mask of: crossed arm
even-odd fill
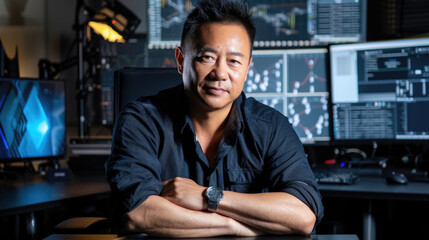
[[[206,237],[222,235],[255,236],[269,233],[276,234],[309,234],[313,229],[316,219],[315,215],[309,207],[292,195],[280,192],[249,194],[224,191],[224,196],[219,205],[216,213],[207,212],[207,203],[204,196],[206,187],[198,185],[194,181],[184,178],[174,178],[164,182],[160,196],[152,195],[136,208],[127,214],[125,218],[126,225],[129,231],[144,232],[155,236],[174,237]]]

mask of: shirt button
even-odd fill
[[[210,181],[210,176],[207,176],[206,179],[206,181]]]

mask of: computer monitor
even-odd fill
[[[280,0],[247,0],[257,30],[254,44],[255,48],[305,47],[312,46],[323,46],[331,43],[348,42],[354,42],[366,40],[366,16],[367,0],[292,0],[288,1]],[[174,0],[167,1],[149,0],[148,5],[148,30],[149,48],[174,48],[179,44],[184,23],[188,14],[192,9],[192,5],[196,0]]]
[[[125,43],[114,43],[103,40],[100,41],[100,57],[101,69],[100,73],[101,99],[101,103],[96,101],[95,104],[94,109],[99,109],[101,105],[100,122],[95,122],[96,125],[112,126],[114,121],[113,111],[114,91],[114,72],[125,67],[146,67],[149,58],[148,54],[147,43],[146,39],[130,39]]]
[[[399,40],[335,45],[330,46],[330,68],[332,97],[333,131],[333,139],[337,141],[373,141],[392,140],[396,141],[429,140],[429,91],[429,38]]]
[[[0,77],[0,162],[4,162],[25,161],[31,159],[45,159],[60,158],[64,156],[66,147],[65,104],[65,97],[64,82],[59,80],[48,80],[13,78],[8,78]]]
[[[244,91],[248,97],[253,97],[257,100],[277,110],[289,118],[289,120],[298,136],[304,144],[328,143],[330,139],[329,130],[329,119],[328,104],[329,94],[327,85],[326,64],[327,48],[309,48],[307,49],[271,50],[257,50],[253,51],[253,58],[244,87]]]

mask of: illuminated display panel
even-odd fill
[[[332,89],[333,136],[335,140],[342,141],[353,140],[429,140],[429,115],[427,111],[429,107],[429,37],[428,38],[414,39],[334,45],[330,46],[330,66]]]
[[[27,159],[41,158],[62,157],[65,153],[66,144],[65,127],[65,101],[64,82],[57,80],[20,79],[10,78],[0,78],[0,161],[21,161]]]
[[[288,117],[295,131],[303,143],[310,144],[321,142],[327,142],[330,140],[329,129],[329,110],[328,102],[329,94],[327,89],[326,66],[326,59],[327,49],[323,48],[312,48],[310,49],[270,50],[255,50],[253,53],[253,60],[250,67],[247,79],[244,86],[244,91],[248,97],[253,97],[257,100],[277,110]]]
[[[366,0],[292,0],[288,1],[280,0],[247,0],[257,30],[254,44],[255,48],[303,47],[314,46],[325,46],[331,43],[351,42],[364,41],[366,37]],[[167,1],[149,0],[148,5],[148,30],[149,48],[174,48],[179,44],[184,23],[188,14],[192,9],[192,4],[196,2],[195,0],[171,0]]]

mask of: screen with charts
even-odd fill
[[[334,45],[330,46],[330,65],[332,89],[333,136],[335,140],[429,140],[429,134],[429,90],[429,38],[414,39]]]
[[[303,143],[308,144],[320,142],[325,142],[330,140],[329,129],[329,122],[328,101],[329,95],[327,86],[326,69],[326,60],[327,48],[310,48],[308,49],[274,50],[257,50],[253,51],[253,58],[244,87],[244,91],[248,97],[253,97],[257,100],[277,110],[288,117],[295,131]]]
[[[255,48],[303,47],[322,45],[326,45],[331,43],[364,41],[366,37],[366,0],[292,0],[288,1],[280,0],[248,0],[247,2],[253,15],[253,19],[257,30],[254,44]],[[149,48],[175,48],[180,42],[183,25],[189,12],[192,10],[192,6],[195,0],[171,0],[167,1],[149,0],[148,5],[148,24]]]
[[[14,78],[0,78],[0,161],[21,161],[25,159],[38,158],[60,157],[64,155],[66,146],[65,116],[65,97],[64,82],[59,80],[18,79]]]

